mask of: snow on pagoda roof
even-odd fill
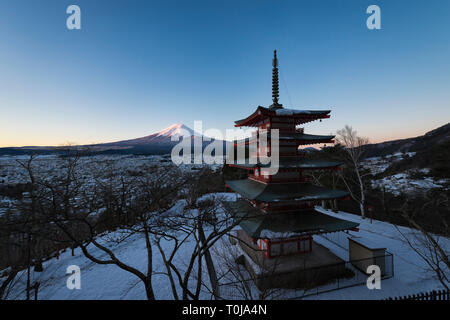
[[[291,237],[301,235],[306,235],[341,231],[351,229],[357,227],[358,223],[341,219],[313,210],[290,212],[271,214],[266,214],[259,209],[252,206],[248,201],[243,200],[239,200],[234,202],[223,202],[225,210],[235,219],[239,219],[241,228],[252,237],[256,239],[260,238],[271,239],[275,239]]]
[[[265,118],[272,116],[285,117],[289,117],[295,120],[296,124],[300,124],[324,118],[329,118],[329,114],[332,110],[300,110],[280,108],[266,108],[259,105],[255,112],[248,117],[247,118],[235,121],[235,127],[244,126],[254,126],[260,121]]]
[[[300,133],[301,132],[291,133],[279,132],[279,140],[294,140],[299,141],[303,144],[310,144],[323,143],[327,141],[330,141],[336,136],[332,135],[316,135]],[[235,142],[236,144],[249,143],[252,139],[256,139],[256,137],[253,137],[244,139]],[[271,137],[271,130],[265,134],[260,135],[269,138]]]
[[[348,191],[335,190],[317,186],[309,183],[276,183],[266,184],[250,179],[245,179],[241,180],[226,181],[226,183],[231,189],[240,194],[247,199],[265,202],[277,202],[290,200],[301,201],[319,200],[340,199],[349,196]]]

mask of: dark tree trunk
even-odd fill
[[[220,297],[218,281],[216,272],[212,258],[209,250],[210,249],[206,250],[204,255],[212,288],[213,295],[216,300]],[[199,238],[202,244],[202,245],[206,245],[206,240],[202,225],[202,222],[199,218],[199,226],[198,230],[199,234]]]
[[[18,270],[14,268],[13,268],[4,282],[1,284],[0,289],[0,299],[1,301],[4,297],[4,296],[9,284],[13,281],[16,276],[18,272]]]
[[[31,259],[31,235],[29,232],[27,242],[27,246],[28,244],[27,253],[27,279],[26,296],[26,300],[30,300],[30,292],[31,288],[30,277]]]
[[[153,291],[152,286],[150,281],[148,281],[145,285],[146,295],[148,300],[155,300],[155,296]]]

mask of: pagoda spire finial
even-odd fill
[[[272,79],[272,91],[273,103],[272,107],[282,107],[282,105],[278,103],[279,93],[279,89],[278,70],[278,61],[276,53],[276,50],[274,50],[274,56],[272,66],[273,64]]]

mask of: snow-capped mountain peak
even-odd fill
[[[187,132],[188,132],[190,136],[198,136],[200,137],[201,135],[190,128],[181,123],[177,123],[170,126],[162,130],[155,134],[157,138],[158,137],[165,136],[163,137],[182,136]]]
[[[192,139],[201,139],[202,135],[183,124],[178,123],[170,126],[160,131],[144,137],[133,139],[98,145],[95,146],[105,148],[111,147],[123,149],[138,148],[140,152],[148,152],[156,148],[158,152],[162,152],[161,148],[166,147],[163,152],[168,152],[179,140],[188,137],[192,137]]]

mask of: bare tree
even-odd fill
[[[219,277],[221,281],[222,295],[222,299],[267,300],[284,299],[289,296],[298,299],[308,294],[309,290],[316,287],[320,280],[317,274],[312,273],[306,268],[308,259],[308,254],[304,255],[302,261],[305,272],[299,271],[296,275],[292,272],[280,273],[281,266],[284,260],[283,256],[277,257],[265,258],[264,251],[249,243],[238,236],[236,232],[229,233],[229,242],[225,238],[221,239],[220,246],[214,249],[215,254],[221,267],[219,271]]]
[[[14,200],[14,204],[1,219],[0,224],[0,248],[5,262],[9,267],[9,271],[8,276],[2,286],[3,296],[5,295],[5,290],[13,285],[15,275],[25,268],[26,272],[26,299],[31,300],[31,292],[34,288],[35,294],[35,299],[37,299],[38,282],[31,283],[31,269],[34,265],[34,271],[39,272],[43,271],[42,262],[44,257],[49,254],[49,244],[45,237],[48,228],[38,208],[38,200],[41,191],[37,186],[37,182],[39,178],[35,173],[35,167],[36,155],[31,155],[27,160],[16,160],[19,168],[24,170],[26,178],[23,189],[20,193],[20,198]]]
[[[29,195],[22,204],[20,209],[21,215],[21,223],[18,224],[21,232],[26,235],[26,262],[27,276],[26,295],[26,299],[30,301],[32,287],[30,277],[31,271],[31,267],[34,261],[35,268],[42,269],[42,257],[38,253],[38,249],[40,241],[39,233],[40,229],[40,223],[38,222],[37,201],[36,179],[32,166],[36,158],[36,154],[32,154],[26,161],[16,160],[19,165],[23,168],[28,175],[29,183],[29,187],[28,189]]]
[[[345,147],[347,157],[346,158],[346,162],[350,167],[352,172],[354,173],[355,179],[352,179],[344,174],[341,174],[341,178],[350,193],[350,195],[359,205],[362,218],[365,218],[365,204],[366,200],[365,191],[365,178],[366,174],[363,173],[363,168],[361,167],[361,163],[364,157],[364,151],[363,146],[369,143],[368,138],[358,136],[357,131],[352,129],[353,128],[347,125],[342,129],[337,131],[336,141]],[[352,181],[358,187],[356,192],[352,187]]]
[[[270,265],[266,263],[266,259],[261,259],[262,265],[251,264],[258,269],[250,273],[244,259],[252,259],[245,256],[239,246],[245,246],[256,253],[261,250],[254,248],[243,242],[232,234],[228,235],[235,245],[225,239],[220,242],[220,247],[214,250],[215,254],[218,258],[218,262],[221,266],[219,276],[221,281],[222,295],[222,299],[256,300],[270,300],[282,297],[283,289],[266,287],[258,287],[261,277],[269,278],[274,275],[279,265],[277,258],[272,258]],[[261,273],[261,276],[256,275]]]
[[[112,264],[132,274],[144,283],[147,299],[155,299],[152,283],[153,267],[153,256],[151,238],[153,233],[157,232],[162,226],[160,222],[160,215],[172,207],[177,199],[177,194],[183,184],[183,179],[176,179],[181,176],[172,168],[167,167],[153,168],[142,168],[140,176],[130,176],[122,174],[121,170],[96,167],[97,180],[85,179],[80,169],[82,157],[76,150],[71,150],[63,159],[62,171],[54,177],[34,181],[33,191],[39,190],[34,207],[46,218],[46,222],[54,226],[53,231],[46,234],[54,241],[67,245],[74,245],[80,248],[83,254],[92,261],[98,264]],[[124,241],[134,235],[142,235],[145,242],[147,253],[147,267],[144,272],[121,260],[114,251],[114,245]],[[97,237],[101,231],[111,231],[116,229],[120,230],[109,237]],[[36,176],[31,165],[26,167],[30,176]],[[106,253],[107,258],[100,258],[97,252]],[[83,159],[82,166],[87,166],[88,159]]]
[[[401,214],[413,229],[417,230],[417,232],[405,233],[396,225],[395,226],[398,231],[409,247],[413,249],[435,275],[446,290],[450,290],[450,262],[449,257],[450,253],[441,240],[446,238],[450,237],[450,229],[444,215],[440,215],[443,233],[444,234],[440,235],[433,234],[427,231],[422,225],[418,223],[414,217],[418,213],[426,211],[431,207],[436,208],[436,204],[444,206],[447,213],[450,212],[450,205],[448,196],[444,194],[437,195],[433,194],[428,196],[428,200],[421,207],[417,207],[417,204],[413,204],[407,200],[401,210]]]
[[[168,216],[165,225],[170,227],[158,236],[156,243],[162,256],[166,271],[171,283],[174,298],[199,300],[202,288],[211,293],[215,299],[220,297],[217,275],[213,260],[211,256],[210,249],[225,235],[239,223],[225,214],[221,208],[221,198],[211,195],[205,199],[201,200],[199,195],[193,197],[192,188],[187,188],[186,202],[187,204],[181,214]],[[189,246],[190,249],[185,251],[183,258],[185,262],[184,266],[180,264],[175,263],[175,256],[184,246]],[[209,279],[209,285],[204,278],[205,269],[204,271],[203,261],[205,262]],[[162,241],[170,242],[172,245],[168,251],[169,246],[162,248]],[[178,293],[175,283],[178,283],[182,293]]]
[[[312,171],[306,173],[307,176],[311,178],[312,183],[319,186],[324,186],[323,182],[321,181],[325,179],[323,178],[329,178],[326,180],[330,180],[331,187],[334,191],[337,187],[337,182],[339,181],[341,174],[336,170],[334,170],[330,173],[325,170],[310,170]],[[337,199],[333,199],[331,200],[322,200],[322,206],[325,210],[326,209],[328,208],[326,204],[329,203],[329,207],[335,212],[338,212],[338,206]]]
[[[1,276],[3,276],[3,281],[1,277],[0,280],[0,290],[0,300],[6,299],[10,288],[19,271],[19,269],[15,267],[11,267],[4,275],[0,275]]]
[[[207,173],[203,181],[201,172],[191,175],[184,174],[173,165],[152,166],[144,165],[133,170],[125,170],[114,161],[104,160],[100,162],[95,158],[85,157],[77,149],[69,148],[66,153],[58,159],[59,166],[49,174],[42,174],[40,166],[33,166],[34,158],[22,165],[29,177],[33,194],[17,210],[28,206],[28,210],[33,212],[36,218],[32,225],[40,228],[32,228],[31,237],[39,236],[62,247],[79,247],[85,257],[97,264],[114,265],[134,275],[144,284],[147,299],[156,299],[151,276],[161,272],[154,270],[153,262],[155,246],[162,257],[175,299],[199,299],[203,290],[212,291],[215,297],[219,295],[214,262],[210,254],[210,248],[224,235],[238,223],[221,212],[221,198],[213,196],[202,200],[202,195],[208,192],[213,177]],[[117,245],[132,237],[144,240],[146,251],[146,265],[144,269],[133,266],[117,254]],[[174,259],[182,250],[183,254],[181,261]],[[205,279],[205,274],[209,276],[209,285]],[[180,200],[184,204],[179,211]],[[27,287],[31,290],[32,286],[31,282]]]

